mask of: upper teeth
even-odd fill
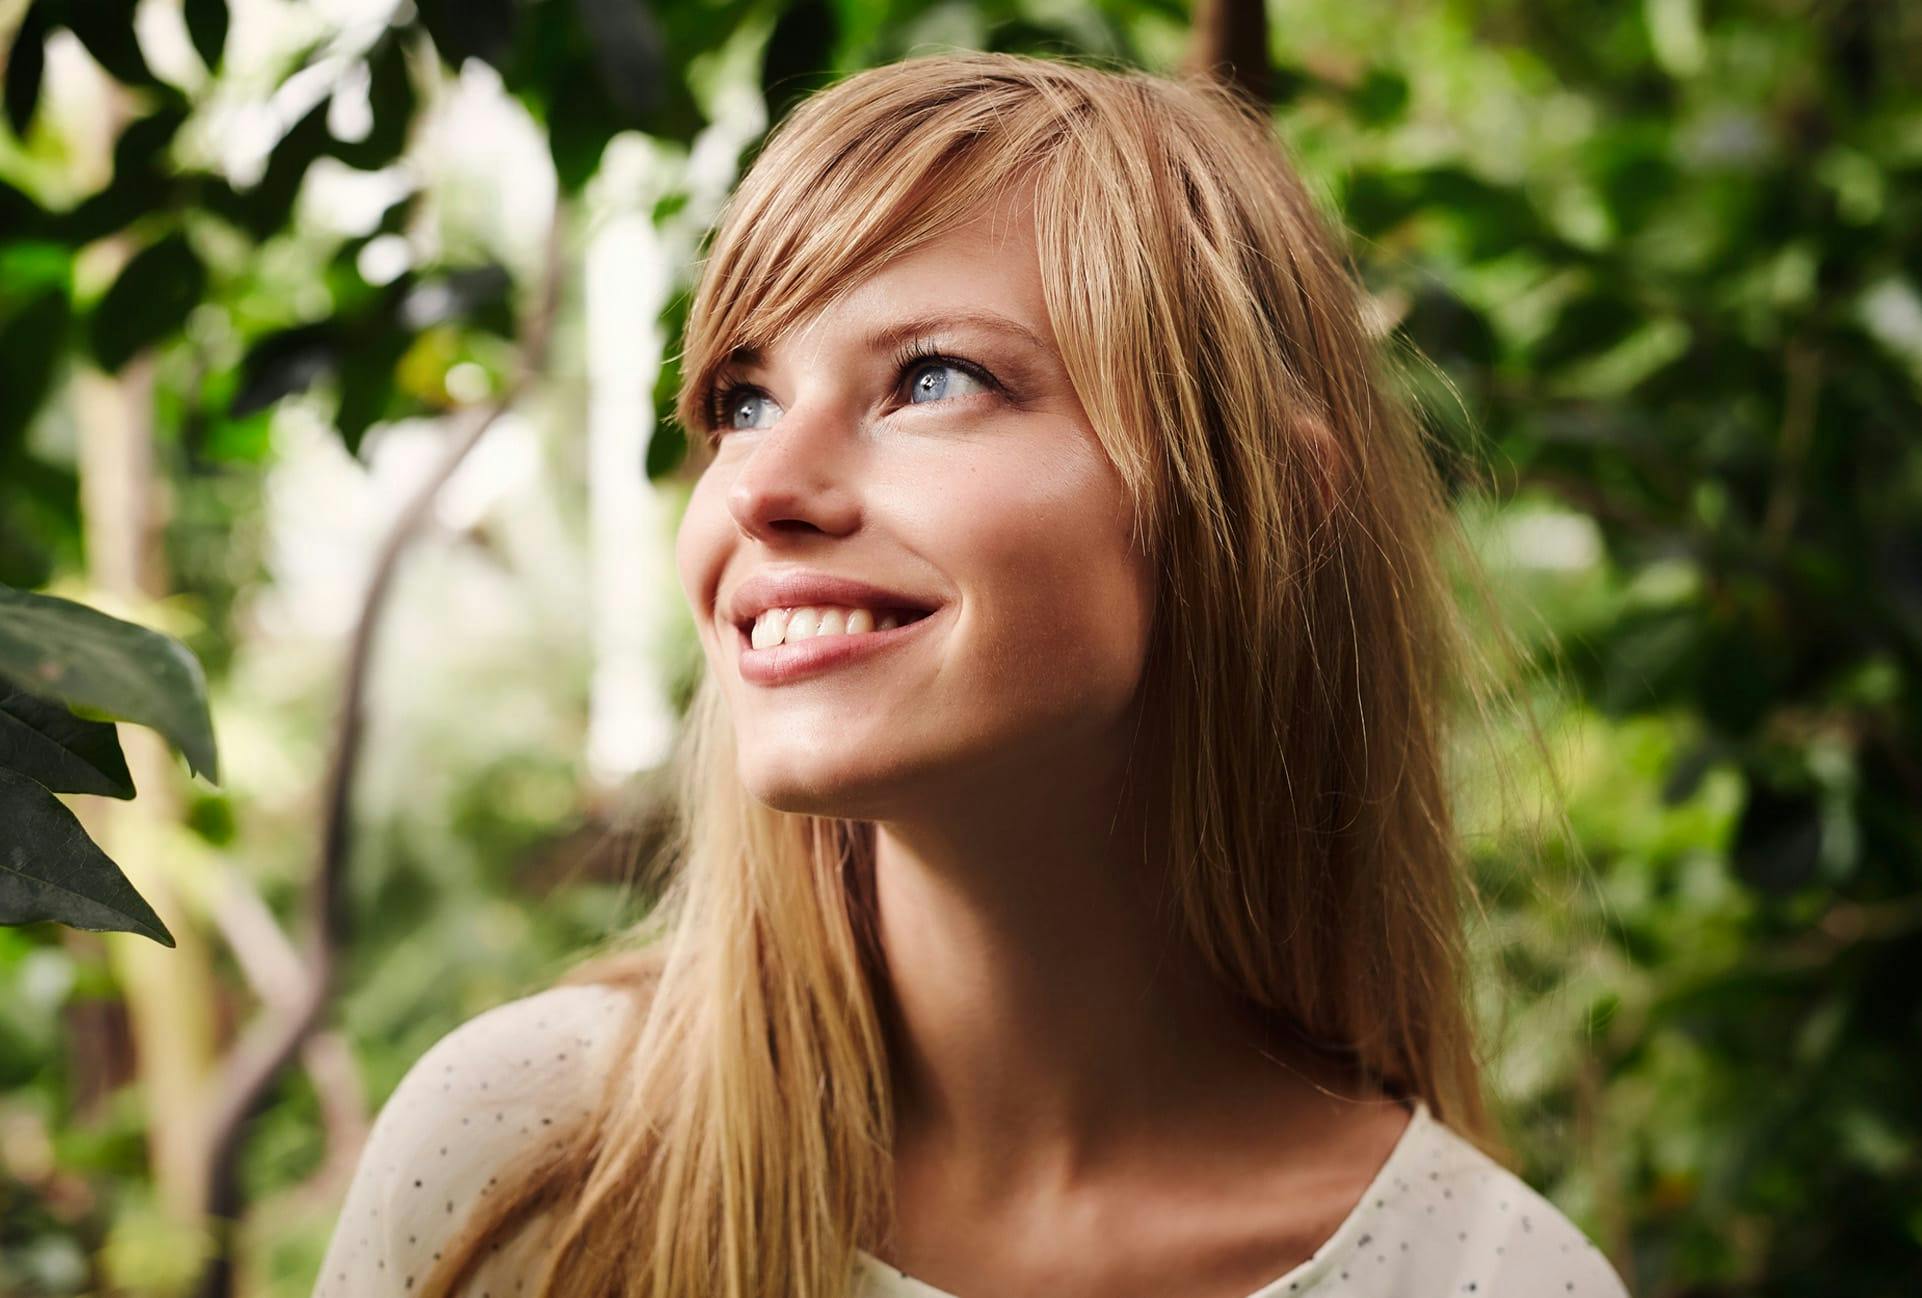
[[[886,630],[901,624],[901,617],[892,610],[877,614],[868,608],[849,608],[830,606],[804,606],[791,608],[769,608],[759,615],[752,628],[751,641],[752,648],[763,649],[820,635],[859,634],[874,630]]]

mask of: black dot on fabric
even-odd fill
[[[1369,1234],[1364,1234],[1358,1242],[1362,1245],[1365,1245],[1371,1242],[1373,1237],[1371,1233]]]
[[[417,1243],[417,1235],[409,1234],[408,1241],[410,1245]]]
[[[1385,1206],[1385,1200],[1378,1198],[1375,1205],[1378,1208]]]
[[[1467,1291],[1472,1292],[1477,1291],[1477,1282],[1471,1281],[1465,1286]]]
[[[422,1180],[418,1178],[414,1179],[414,1184],[416,1188],[420,1188],[422,1185]]]

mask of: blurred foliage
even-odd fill
[[[1603,1244],[1637,1295],[1914,1294],[1922,1262],[1922,138],[1922,9],[1867,0],[1597,3],[1586,0],[1274,0],[1275,116],[1304,170],[1348,223],[1381,318],[1431,362],[1403,367],[1440,437],[1468,448],[1502,484],[1494,507],[1462,504],[1541,671],[1536,702],[1561,762],[1573,845],[1518,831],[1464,753],[1463,815],[1492,909],[1479,939],[1500,1095],[1528,1174]],[[169,850],[192,871],[240,870],[282,920],[296,914],[338,669],[339,615],[290,628],[285,522],[347,466],[368,469],[372,434],[454,410],[503,385],[545,268],[502,215],[529,186],[553,186],[565,253],[600,219],[637,142],[658,162],[642,210],[681,254],[713,211],[708,155],[741,149],[734,93],[747,89],[771,119],[833,76],[936,44],[1102,55],[1168,69],[1186,47],[1187,7],[1154,0],[844,3],[423,0],[359,21],[274,2],[154,4],[0,2],[7,129],[0,130],[0,583],[42,588],[85,573],[75,385],[150,360],[166,564],[215,694],[227,786],[189,789]],[[372,1109],[440,1032],[539,981],[630,910],[631,897],[563,852],[591,833],[580,763],[584,632],[554,584],[587,541],[566,539],[589,469],[568,445],[575,374],[562,356],[540,466],[567,499],[484,521],[408,579],[413,601],[471,582],[523,616],[451,635],[428,614],[397,627],[357,836],[342,1022]],[[112,974],[93,946],[44,925],[0,932],[0,1293],[181,1292],[198,1245],[156,1208],[137,1084],[80,1100],[79,1074],[120,1073],[73,1050],[73,1027],[125,1015]],[[305,1295],[335,1206],[320,1097],[296,1072],[251,1130],[247,1292]],[[540,142],[545,176],[518,170],[489,189],[452,165],[442,116],[485,90]],[[111,87],[109,132],[52,94],[76,52]],[[351,230],[313,215],[322,181],[381,196]],[[680,435],[663,423],[636,469],[671,493]],[[667,293],[655,393],[671,392],[682,298]],[[287,431],[315,424],[334,439],[335,459]]]

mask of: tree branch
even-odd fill
[[[334,994],[341,953],[352,932],[346,902],[347,867],[353,826],[352,792],[366,730],[365,703],[376,639],[402,560],[426,528],[440,491],[496,420],[516,403],[545,368],[559,299],[565,208],[558,199],[547,239],[547,257],[540,297],[521,322],[520,370],[494,400],[456,412],[450,422],[453,432],[443,456],[395,521],[379,551],[349,649],[339,719],[324,781],[324,815],[317,864],[308,898],[310,937],[303,982],[250,1029],[226,1061],[208,1143],[205,1211],[216,1244],[196,1290],[200,1298],[228,1298],[232,1291],[234,1230],[245,1209],[237,1175],[248,1122],[263,1105],[277,1079],[315,1033]]]

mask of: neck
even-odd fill
[[[897,1158],[940,1167],[944,1183],[988,1201],[1017,1185],[1040,1197],[1065,1196],[1125,1160],[1155,1157],[1150,1147],[1194,1149],[1199,1141],[1245,1142],[1251,1112],[1272,1132],[1277,1121],[1311,1123],[1327,1108],[1324,1090],[1344,1087],[1340,1069],[1256,1019],[1207,971],[1177,924],[1161,831],[1138,811],[1149,799],[1129,793],[1117,767],[1099,771],[1066,763],[941,802],[949,815],[877,824],[875,889],[888,988],[881,1000],[894,1053]]]

